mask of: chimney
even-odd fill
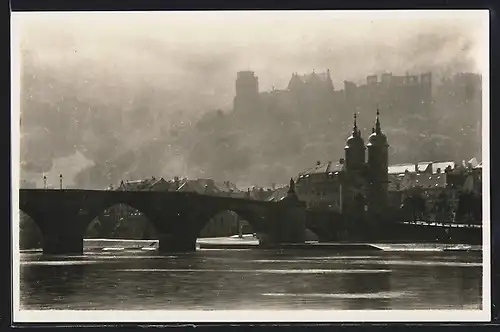
[[[272,183],[272,190],[276,190],[276,183]]]
[[[320,166],[321,164],[322,163],[318,160],[316,163],[316,166]]]

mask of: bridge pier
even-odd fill
[[[292,202],[279,203],[268,217],[270,219],[274,219],[272,230],[266,234],[259,234],[259,245],[263,247],[274,246],[278,246],[281,244],[299,244],[305,242],[306,220],[306,205],[299,202],[292,201]]]
[[[53,255],[82,254],[83,252],[83,235],[70,234],[48,234],[43,236],[42,246],[44,254]]]
[[[88,219],[86,215],[78,214],[78,211],[73,211],[69,209],[65,210],[63,205],[59,210],[55,203],[52,205],[46,204],[45,210],[39,209],[44,213],[32,213],[31,215],[33,220],[38,226],[42,234],[42,249],[44,254],[53,255],[60,255],[83,254],[83,239],[86,227],[89,223]]]
[[[305,243],[306,217],[306,209],[305,205],[298,204],[294,205],[290,204],[289,205],[282,207],[277,219],[277,224],[276,222],[277,229],[276,236],[279,243]]]
[[[174,234],[159,234],[159,248],[158,250],[162,253],[173,253],[192,252],[196,251],[196,235],[192,234]]]

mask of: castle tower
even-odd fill
[[[420,79],[420,83],[421,85],[424,102],[430,103],[432,99],[432,74],[433,73],[429,72],[427,73],[421,74]]]
[[[327,73],[326,82],[326,90],[329,92],[334,91],[334,87],[333,82],[331,78],[330,71],[331,70],[327,69]]]
[[[421,89],[420,104],[423,109],[422,110],[422,111],[424,115],[425,116],[429,115],[431,110],[432,96],[432,73],[428,72],[430,73],[427,73],[421,74],[420,79],[420,91]]]
[[[288,90],[294,91],[298,91],[302,88],[303,84],[302,80],[301,79],[297,73],[293,73],[288,85]]]
[[[372,134],[369,136],[367,145],[368,151],[369,188],[368,191],[368,210],[371,216],[381,216],[387,208],[388,184],[388,149],[389,145],[386,136],[382,133],[379,115],[379,111],[377,108],[377,112],[375,128],[372,129]]]
[[[365,147],[364,142],[361,136],[361,133],[357,126],[356,118],[356,114],[354,114],[354,123],[352,133],[350,137],[347,140],[345,148],[345,155],[346,171],[358,171],[363,169],[365,162]]]
[[[236,111],[247,111],[253,109],[258,102],[259,94],[258,78],[253,71],[241,71],[237,73],[237,77],[235,85],[236,94],[234,99],[233,110]]]

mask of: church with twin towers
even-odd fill
[[[358,111],[354,115],[354,122],[352,116],[352,107],[349,118],[352,125],[352,130],[344,146],[344,156],[337,161],[324,163],[318,162],[315,167],[303,171],[297,176],[295,190],[300,200],[305,201],[309,208],[334,211],[344,214],[361,217],[367,213],[371,218],[382,218],[388,207],[388,151],[389,147],[388,140],[382,129],[380,114],[378,107],[372,107],[371,111],[374,116],[374,121],[372,131],[365,144],[361,131],[358,127]],[[236,95],[234,99],[234,112],[240,114],[252,114],[261,110],[273,112],[294,112],[294,108],[302,102],[304,106],[298,111],[319,114],[323,111],[314,107],[324,107],[327,114],[331,114],[331,109],[336,107],[336,101],[340,98],[345,100],[345,91],[335,91],[329,69],[322,73],[313,72],[307,75],[293,74],[286,89],[266,92],[259,92],[258,77],[251,71],[245,71],[237,73],[236,86]],[[421,84],[414,84],[413,87],[421,92],[428,87]],[[426,82],[429,77],[425,76],[422,82]],[[369,79],[372,84],[374,80],[370,75]],[[413,77],[409,82],[415,83]],[[368,114],[368,110],[363,113]]]

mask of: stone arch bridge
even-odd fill
[[[294,191],[282,202],[269,202],[238,198],[203,195],[195,193],[140,191],[115,191],[70,189],[64,190],[30,189],[21,189],[19,193],[19,209],[31,217],[38,226],[43,236],[43,252],[47,254],[70,254],[83,252],[83,238],[89,224],[106,209],[117,204],[125,204],[140,211],[156,228],[160,234],[159,243],[159,250],[165,252],[181,252],[194,251],[196,247],[196,239],[203,228],[214,215],[225,210],[233,211],[249,222],[255,231],[264,235],[265,243],[275,244],[286,243],[303,243],[306,217],[306,209],[305,204],[297,200]]]

